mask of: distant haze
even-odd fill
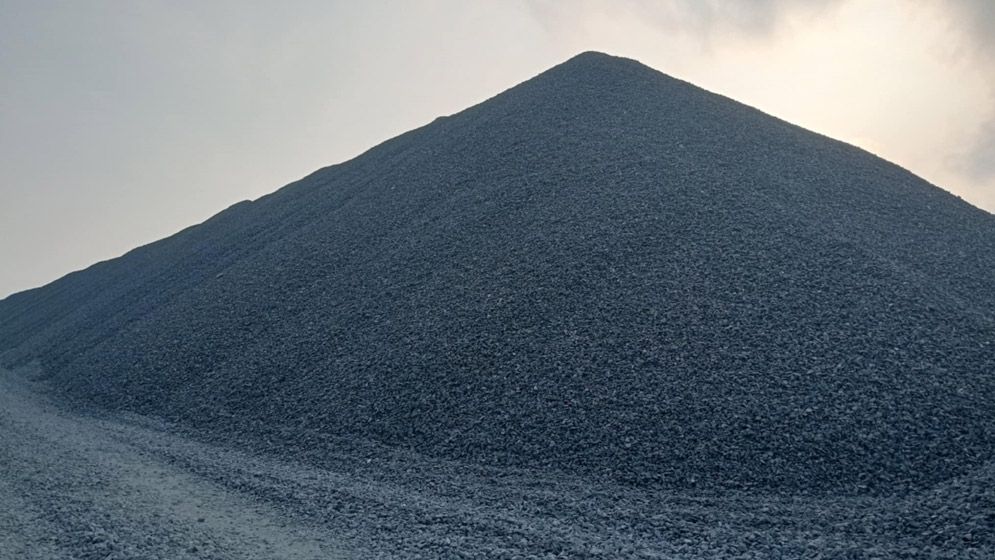
[[[275,2],[38,2],[13,0],[0,4],[0,296],[35,286],[194,224],[239,200],[256,198],[320,167],[345,160],[390,137],[483,100],[583,50],[598,50],[629,57],[813,130],[855,144],[903,166],[980,207],[995,210],[995,1],[971,0],[909,2],[900,0],[686,0],[461,2],[444,0],[415,2]]]

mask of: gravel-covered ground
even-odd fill
[[[995,558],[993,468],[989,465],[960,480],[917,495],[887,498],[825,498],[674,492],[640,489],[600,480],[541,471],[483,468],[422,457],[372,445],[343,447],[319,466],[249,454],[176,434],[175,428],[145,417],[96,415],[71,409],[43,394],[22,372],[0,371],[0,539],[0,558],[13,560],[230,558],[234,559],[433,558],[931,558]],[[969,514],[987,509],[987,517]]]

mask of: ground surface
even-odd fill
[[[929,507],[930,494],[892,498],[803,498],[732,495],[695,496],[633,488],[586,479],[466,466],[380,450],[344,450],[321,468],[250,455],[171,433],[172,427],[139,417],[100,417],[75,411],[49,398],[23,373],[0,371],[0,559],[291,558],[861,558],[995,558],[991,539],[981,534],[991,517],[951,518],[942,508],[959,501],[941,488],[936,507]]]

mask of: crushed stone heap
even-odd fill
[[[256,201],[239,203],[198,226],[0,302],[0,356],[6,365],[39,361],[53,387],[105,407],[161,416],[217,435],[236,434],[291,452],[334,447],[343,438],[378,442],[438,457],[488,464],[558,469],[678,488],[734,488],[784,492],[890,493],[937,483],[994,460],[995,431],[995,217],[860,149],[810,132],[626,59],[586,52],[479,105],[387,141],[351,161],[325,168]]]

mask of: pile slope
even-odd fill
[[[626,59],[587,52],[472,108],[397,137],[348,162],[326,168],[256,201],[240,203],[198,226],[0,303],[0,351],[5,364],[41,361],[53,386],[106,407],[159,415],[218,434],[236,434],[291,451],[328,449],[344,438],[375,441],[435,456],[491,464],[563,469],[679,488],[728,487],[794,492],[894,492],[935,484],[991,462],[995,450],[995,217],[860,149],[807,131]]]

